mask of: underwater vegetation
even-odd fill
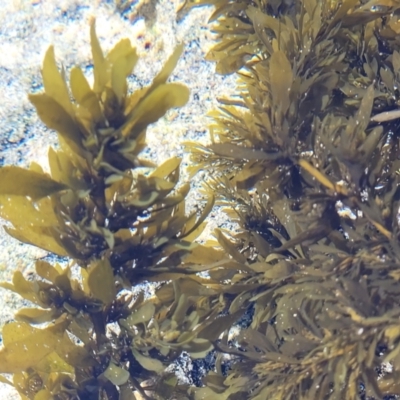
[[[207,290],[195,273],[203,269],[191,260],[202,256],[206,249],[192,242],[204,228],[204,220],[214,202],[211,197],[202,214],[185,215],[185,197],[189,189],[188,184],[178,185],[180,159],[173,158],[156,167],[141,159],[140,154],[145,145],[146,127],[164,115],[169,108],[185,105],[190,92],[184,85],[166,82],[178,60],[183,47],[177,48],[150,86],[127,95],[126,79],[137,61],[137,55],[129,40],[122,40],[106,55],[102,52],[92,24],[90,33],[94,67],[94,82],[92,88],[79,68],[72,69],[68,86],[63,72],[57,69],[52,46],[46,53],[42,71],[45,92],[29,96],[43,122],[58,133],[60,150],[49,149],[50,173],[45,173],[39,165],[33,163],[28,170],[13,166],[2,167],[0,171],[1,216],[13,224],[6,231],[15,238],[61,256],[68,256],[72,261],[66,268],[43,261],[36,261],[36,279],[28,280],[19,271],[15,272],[12,283],[1,284],[33,303],[36,307],[20,309],[15,316],[16,321],[5,325],[2,333],[4,346],[0,352],[0,372],[13,374],[12,383],[2,376],[2,381],[13,384],[24,399],[131,399],[135,388],[143,393],[142,382],[156,375],[158,382],[152,390],[165,394],[174,391],[177,379],[164,369],[184,350],[194,357],[200,357],[211,349],[212,342],[229,323],[214,325],[218,311],[208,306]],[[136,298],[129,290],[142,281],[152,282],[171,281],[158,289],[156,297],[146,302],[142,293]],[[210,257],[222,258],[218,251],[211,249]]]
[[[0,284],[34,304],[15,313],[15,321],[5,324],[0,359],[0,380],[14,386],[23,399],[163,399],[214,400],[381,399],[400,394],[400,110],[400,5],[398,1],[188,0],[180,12],[202,5],[215,5],[211,19],[217,43],[207,56],[221,74],[238,74],[237,96],[220,99],[220,108],[211,112],[211,146],[186,142],[186,149],[191,155],[190,173],[207,172],[203,190],[208,200],[200,213],[185,214],[185,199],[190,187],[179,179],[180,160],[174,157],[158,167],[140,157],[146,145],[146,128],[172,108],[184,106],[189,96],[188,87],[168,81],[183,48],[179,45],[150,85],[131,94],[126,82],[138,58],[129,40],[123,39],[105,56],[96,37],[94,22],[90,31],[94,70],[92,88],[79,68],[72,69],[68,82],[64,72],[57,69],[52,46],[47,52],[42,66],[44,93],[29,96],[43,122],[58,133],[60,149],[49,149],[50,174],[33,162],[28,170],[13,166],[0,168],[0,216],[13,225],[5,229],[11,236],[71,260],[67,267],[37,260],[35,277],[28,279],[16,271],[12,282]],[[170,367],[183,351],[198,360],[215,351],[215,368],[203,376],[201,388],[180,382]],[[239,228],[215,230],[215,239],[200,245],[197,241],[216,202]],[[133,291],[141,282],[157,282],[154,296],[147,299]],[[250,321],[234,336],[231,329],[250,314]]]

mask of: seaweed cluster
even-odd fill
[[[399,2],[389,1],[223,1],[199,1],[188,2],[187,7],[212,3],[217,7],[212,16],[218,42],[207,57],[217,63],[217,73],[238,73],[238,96],[220,100],[221,109],[212,113],[214,121],[211,126],[212,146],[204,147],[196,143],[186,144],[192,152],[193,169],[202,168],[210,171],[207,191],[219,194],[219,201],[240,227],[239,232],[229,235],[236,251],[220,241],[227,253],[248,268],[232,279],[236,285],[248,285],[231,304],[251,304],[255,309],[251,326],[240,333],[236,347],[218,344],[220,351],[240,357],[226,377],[211,372],[207,378],[221,398],[282,399],[356,399],[365,394],[381,399],[385,394],[400,394],[399,255],[399,113]],[[384,376],[375,373],[383,362],[391,362],[392,372]],[[211,387],[202,390],[210,394]]]
[[[42,72],[45,92],[29,96],[43,122],[58,133],[60,150],[49,149],[50,174],[33,162],[27,170],[12,165],[0,168],[0,216],[13,224],[5,229],[13,237],[71,260],[66,268],[40,260],[35,264],[36,274],[33,280],[27,279],[18,270],[14,274],[12,283],[2,283],[2,287],[14,291],[36,307],[20,309],[15,316],[16,321],[4,326],[2,334],[4,347],[0,350],[0,373],[13,374],[12,382],[2,376],[1,381],[14,385],[24,399],[132,399],[134,390],[144,393],[143,382],[151,380],[147,388],[161,398],[174,390],[177,383],[175,375],[165,370],[183,350],[199,358],[211,349],[212,343],[227,326],[228,322],[215,326],[217,311],[208,305],[207,294],[215,292],[195,274],[203,269],[193,261],[197,258],[223,258],[217,250],[207,250],[193,242],[205,227],[204,220],[213,205],[212,196],[201,214],[185,215],[185,199],[190,186],[179,183],[179,158],[173,158],[157,167],[141,158],[147,126],[162,117],[169,108],[182,106],[188,100],[189,92],[184,85],[166,82],[176,64],[183,47],[178,47],[149,87],[128,94],[126,79],[137,61],[137,55],[128,38],[121,41],[105,56],[96,37],[94,23],[91,27],[91,43],[94,67],[94,82],[92,88],[79,68],[72,69],[68,86],[63,72],[57,69],[52,46],[46,53]],[[171,282],[159,286],[154,297],[145,300],[143,292],[135,296],[133,290],[142,282],[166,282]]]
[[[167,82],[183,47],[179,46],[150,86],[128,95],[126,80],[138,58],[128,39],[120,41],[105,57],[91,25],[94,83],[91,88],[79,68],[72,69],[68,87],[64,73],[57,70],[52,47],[46,54],[43,67],[44,93],[29,96],[44,124],[58,132],[60,150],[49,149],[50,174],[35,163],[27,170],[11,166],[0,168],[0,216],[13,224],[6,232],[16,238],[72,260],[66,268],[40,260],[36,264],[36,275],[31,281],[16,271],[12,283],[1,283],[36,305],[32,308],[21,309],[3,329],[3,347],[0,351],[0,374],[12,374],[12,381],[0,375],[1,380],[15,386],[23,399],[219,399],[234,400],[361,399],[400,395],[400,150],[399,145],[400,113],[400,3],[393,0],[301,0],[187,0],[182,9],[208,4],[216,7],[211,17],[218,41],[206,58],[216,63],[218,73],[238,75],[237,96],[220,99],[220,108],[212,112],[211,145],[185,143],[192,160],[190,172],[207,171],[203,190],[208,200],[200,214],[184,214],[188,185],[179,181],[179,161],[176,157],[157,167],[141,158],[147,126],[162,117],[168,109],[186,104],[189,89],[179,84]],[[170,366],[185,351],[195,360],[215,351],[215,368],[202,379],[203,387],[194,387],[179,381]],[[215,241],[196,243],[215,201],[238,227],[236,231],[215,230]],[[154,296],[147,299],[134,291],[141,282],[157,282]],[[248,318],[235,335],[231,328]],[[383,374],[382,364],[391,366]]]

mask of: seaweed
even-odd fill
[[[35,305],[18,311],[14,321],[4,326],[0,363],[0,380],[14,385],[24,399],[148,399],[317,399],[358,399],[400,395],[400,277],[399,212],[400,206],[398,120],[400,52],[398,40],[400,4],[391,0],[300,1],[272,0],[194,0],[184,2],[182,11],[201,5],[216,5],[211,18],[218,41],[206,58],[215,62],[217,73],[238,75],[237,95],[220,99],[220,108],[211,112],[211,144],[185,143],[192,160],[188,172],[206,171],[203,191],[206,201],[201,213],[185,214],[185,199],[190,187],[179,178],[180,159],[174,157],[158,167],[140,157],[146,143],[146,127],[163,116],[168,109],[185,105],[189,94],[186,86],[168,82],[183,47],[179,46],[150,85],[130,94],[126,82],[138,58],[129,40],[123,39],[105,56],[91,24],[94,82],[92,88],[78,67],[71,71],[69,86],[56,64],[52,47],[47,51],[43,66],[44,93],[29,96],[43,122],[58,133],[60,150],[49,149],[50,173],[34,163],[26,170],[10,165],[0,169],[0,216],[13,224],[6,230],[11,236],[71,260],[65,267],[39,259],[32,280],[15,271],[13,281],[0,284]],[[172,368],[184,353],[197,360],[212,358],[212,366],[197,386],[179,381]],[[236,229],[217,229],[211,239],[202,244],[196,242],[215,203],[220,206]],[[156,283],[155,294],[148,298],[135,291],[142,282]]]
[[[398,383],[398,341],[399,283],[397,278],[399,263],[399,183],[397,175],[399,151],[397,139],[398,62],[397,24],[399,6],[397,2],[369,1],[320,2],[311,0],[298,2],[270,1],[188,1],[186,7],[212,3],[217,7],[211,18],[218,40],[208,57],[216,62],[216,72],[226,74],[236,72],[238,76],[237,96],[220,99],[220,109],[212,112],[210,130],[212,145],[206,146],[187,142],[186,147],[192,154],[191,174],[201,169],[209,172],[204,192],[217,195],[217,202],[240,228],[235,232],[217,232],[216,237],[221,247],[236,261],[247,267],[232,278],[232,284],[243,289],[232,301],[230,308],[255,306],[251,327],[241,330],[234,346],[226,342],[217,344],[218,352],[237,357],[226,377],[219,371],[210,372],[204,380],[206,387],[198,390],[196,398],[257,399],[359,399],[362,384],[367,395],[378,399],[390,394],[400,395]],[[391,373],[379,377],[377,373],[383,362],[390,362]],[[376,349],[383,347],[387,349],[382,357]]]
[[[14,238],[70,259],[65,267],[40,260],[35,263],[36,276],[30,281],[17,270],[11,283],[5,282],[1,286],[15,292],[35,306],[19,310],[15,316],[16,321],[8,323],[2,331],[4,347],[0,350],[0,374],[12,374],[12,382],[3,376],[1,380],[14,386],[23,398],[36,399],[115,399],[131,399],[135,390],[147,399],[152,391],[157,398],[178,388],[178,382],[166,369],[183,349],[194,357],[200,357],[212,348],[212,342],[229,323],[229,319],[214,321],[219,313],[207,306],[206,295],[214,296],[217,303],[220,289],[195,275],[204,268],[193,260],[202,258],[214,263],[224,257],[218,252],[193,242],[205,227],[204,220],[214,204],[211,196],[200,214],[185,215],[185,199],[190,186],[179,181],[180,160],[176,156],[157,167],[141,158],[147,126],[162,117],[169,108],[184,106],[190,93],[184,85],[167,82],[184,46],[179,45],[150,85],[129,95],[126,80],[137,61],[136,52],[127,38],[122,40],[105,56],[96,37],[94,21],[90,31],[94,70],[94,80],[92,88],[79,68],[72,68],[68,87],[64,71],[58,71],[52,46],[46,53],[42,72],[45,92],[28,96],[43,122],[58,133],[60,150],[49,149],[49,173],[33,162],[28,170],[9,165],[0,169],[0,187],[1,217],[13,224],[5,230]],[[135,296],[133,291],[141,282],[166,282],[157,288],[154,298],[145,299],[142,293]],[[146,392],[142,382],[148,382]],[[152,389],[151,380],[157,383]]]

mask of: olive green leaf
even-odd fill
[[[47,94],[30,94],[28,97],[31,102],[35,107],[40,119],[51,129],[55,130],[64,137],[68,144],[72,146],[73,150],[80,154],[82,153],[82,141],[83,137],[78,126],[72,116],[55,100]]]
[[[111,362],[107,368],[103,373],[103,376],[113,383],[114,385],[119,386],[125,384],[128,380],[130,376],[129,372],[126,370],[118,366]]]
[[[56,63],[54,53],[54,47],[50,46],[45,55],[43,63],[42,73],[43,79],[43,83],[46,95],[52,98],[71,116],[73,115],[73,108],[71,103],[67,85],[63,76],[58,69]]]
[[[102,260],[97,260],[90,264],[88,268],[87,284],[93,297],[100,300],[107,305],[111,303],[115,299],[116,291],[115,285],[114,283],[112,267],[107,259]]]
[[[35,201],[60,191],[68,189],[68,186],[62,183],[56,182],[46,175],[31,170],[27,170],[16,166],[5,166],[0,168],[0,179],[1,183],[0,188],[0,195],[5,195],[28,196]]]
[[[66,328],[69,322],[65,321],[44,329],[33,328],[29,324],[22,322],[12,322],[4,326],[2,335],[4,346],[0,351],[0,373],[17,373],[21,371],[35,366],[58,347],[62,340]]]
[[[144,356],[137,351],[136,349],[132,348],[131,351],[133,355],[140,365],[147,370],[156,372],[157,373],[162,373],[165,368],[161,362],[157,359],[149,357]]]

